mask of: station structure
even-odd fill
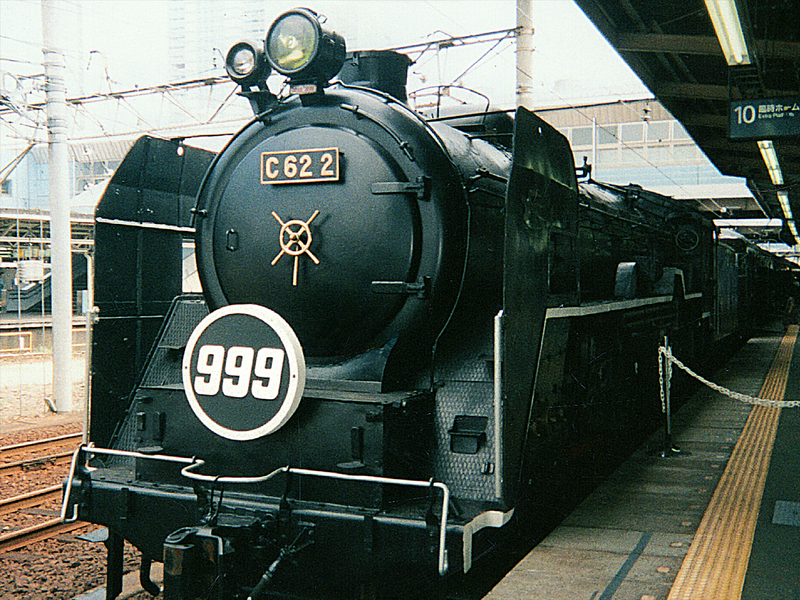
[[[763,330],[737,352],[716,383],[752,396],[751,403],[703,387],[675,417],[673,438],[679,453],[653,453],[659,433],[581,504],[489,593],[487,599],[634,598],[641,600],[723,598],[755,600],[800,597],[800,453],[800,352],[796,351],[798,327],[794,324]],[[634,180],[660,192],[695,202],[720,224],[770,247],[779,245],[792,258],[800,241],[794,217],[800,212],[800,15],[793,2],[768,0],[575,0],[580,7],[653,94],[649,98],[596,105],[545,108],[537,112],[569,138],[578,165],[586,156],[597,179],[624,184]],[[32,147],[21,157],[15,176],[5,176],[0,187],[0,257],[4,286],[2,311],[10,311],[13,283],[44,286],[49,220],[42,191],[47,178],[43,149]],[[122,137],[81,141],[70,146],[72,183],[76,193],[72,213],[72,246],[75,254],[92,254],[92,210],[105,184],[135,138]],[[229,123],[209,135],[237,129]],[[163,131],[168,138],[181,132]]]

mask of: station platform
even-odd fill
[[[800,600],[800,408],[751,405],[704,386],[673,417],[672,438],[678,453],[653,452],[665,440],[663,431],[655,434],[493,588],[484,600],[578,600],[705,600],[709,599]],[[798,326],[792,325],[785,331],[777,327],[751,338],[714,377],[714,382],[736,392],[772,400],[800,400],[800,352],[797,348]]]

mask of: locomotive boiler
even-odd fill
[[[124,539],[142,551],[144,585],[157,593],[148,576],[151,561],[163,561],[165,599],[289,597],[409,597],[402,586],[470,571],[475,561],[536,500],[546,502],[549,483],[572,450],[659,411],[654,375],[657,344],[666,333],[687,356],[701,351],[727,332],[717,326],[719,243],[712,222],[677,202],[634,186],[579,182],[567,139],[531,112],[468,112],[428,119],[405,104],[406,57],[389,51],[346,53],[343,38],[323,29],[315,12],[297,8],[278,17],[262,44],[242,42],[228,52],[227,69],[256,115],[216,155],[176,140],[141,137],[120,165],[97,209],[95,221],[95,290],[98,315],[93,330],[89,443],[78,448],[67,482],[62,516],[107,526],[110,595],[118,588]],[[202,294],[182,294],[184,245],[193,238]],[[277,98],[265,83],[272,69],[287,77],[289,93]]]

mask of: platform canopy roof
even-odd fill
[[[680,121],[695,141],[723,174],[747,178],[749,186],[763,209],[759,215],[751,214],[737,216],[783,218],[794,230],[795,244],[800,242],[793,220],[800,217],[800,6],[796,0],[575,0],[579,6],[662,104]]]

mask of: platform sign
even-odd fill
[[[800,135],[800,97],[794,98],[768,99],[734,101],[730,103],[728,138],[734,140],[763,140]]]
[[[193,412],[206,427],[221,437],[239,441],[253,440],[275,432],[291,418],[299,404],[305,385],[305,360],[299,341],[290,326],[276,313],[259,305],[230,305],[210,313],[199,323],[190,336],[183,356],[182,373],[185,394]]]

